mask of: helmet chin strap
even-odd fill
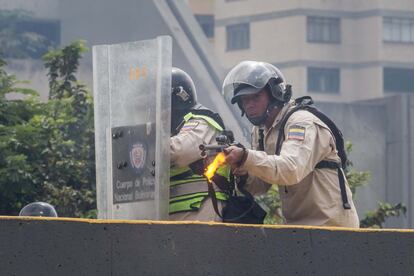
[[[278,107],[278,103],[274,101],[275,102],[269,103],[269,104],[266,109],[261,116],[251,117],[246,114],[247,119],[254,125],[257,126],[264,124],[268,117],[270,113],[274,108]]]

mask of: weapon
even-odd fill
[[[215,155],[220,152],[223,152],[224,149],[228,147],[234,143],[234,136],[232,131],[228,130],[224,130],[221,134],[216,137],[216,139],[217,145],[209,145],[203,144],[199,145],[199,149],[201,150],[201,156],[204,157]]]
[[[216,137],[217,145],[208,145],[202,144],[198,147],[201,151],[201,155],[204,159],[210,156],[215,156],[213,162],[206,167],[204,174],[210,182],[215,173],[219,166],[223,165],[225,162],[225,156],[223,152],[225,148],[229,147],[230,145],[234,144],[234,136],[232,131],[228,130],[224,130]]]

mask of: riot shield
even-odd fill
[[[93,46],[93,53],[94,105],[97,193],[98,217],[105,219],[152,219],[159,220],[168,218],[169,183],[169,169],[170,151],[169,147],[170,127],[170,113],[172,42],[169,35],[150,40],[110,45]]]

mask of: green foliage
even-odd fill
[[[25,204],[35,201],[45,201],[55,206],[59,216],[78,217],[94,217],[96,213],[95,178],[94,147],[93,116],[93,102],[84,85],[77,82],[75,75],[81,55],[86,49],[83,42],[78,41],[62,49],[51,52],[44,57],[45,65],[49,72],[50,98],[48,102],[44,103],[39,100],[35,91],[16,88],[19,83],[14,76],[7,75],[3,68],[5,62],[1,59],[0,66],[0,208],[0,215],[16,215]],[[5,95],[11,92],[18,92],[32,95],[23,100],[7,101]]]
[[[75,95],[80,94],[84,95],[85,91],[84,86],[76,83],[76,78],[75,74],[79,65],[79,61],[83,53],[88,50],[83,41],[77,41],[62,49],[51,51],[44,55],[43,59],[45,62],[45,66],[48,70],[49,84],[50,90],[49,99],[60,99],[69,97]]]
[[[353,168],[353,164],[351,160],[347,159],[347,167],[345,172],[348,183],[352,192],[354,199],[356,195],[356,189],[363,186],[367,184],[370,179],[370,172],[366,171],[358,171]],[[348,157],[352,149],[353,144],[349,141],[346,141],[345,147]]]
[[[278,186],[274,185],[272,185],[268,192],[266,194],[262,195],[257,198],[257,202],[261,205],[267,207],[267,216],[265,217],[264,224],[283,224],[284,221],[283,218],[281,206],[281,202],[279,194],[279,190]]]
[[[21,10],[0,10],[0,48],[3,54],[10,58],[25,58],[32,57],[37,58],[54,46],[52,41],[51,41],[43,35],[37,32],[28,30],[24,28],[24,25],[30,25],[30,23],[33,19],[29,13]]]
[[[396,204],[392,205],[388,203],[379,202],[378,208],[375,210],[367,213],[365,218],[360,221],[360,224],[361,228],[383,228],[383,224],[385,223],[387,217],[391,217],[395,216],[399,217],[401,214],[405,215],[407,210],[406,206],[405,206],[401,203]]]

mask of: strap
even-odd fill
[[[211,199],[212,199],[212,203],[214,210],[218,216],[222,219],[223,219],[222,213],[221,215],[218,209],[218,207],[216,195],[214,188],[211,182],[208,182],[208,193]]]
[[[301,109],[305,109],[308,106],[313,104],[313,99],[309,96],[302,96],[304,97],[297,98],[295,101],[296,106],[294,107],[289,111],[287,113],[283,119],[280,123],[280,128],[278,138],[276,144],[276,155],[280,155],[281,150],[285,135],[284,130],[286,124],[291,115],[297,111]]]
[[[296,106],[289,111],[285,116],[281,122],[279,132],[278,138],[276,144],[276,155],[280,155],[281,150],[285,135],[284,130],[286,124],[290,116],[295,112],[299,110],[306,110],[314,115],[326,124],[333,134],[335,138],[336,147],[341,161],[340,163],[329,161],[322,161],[317,164],[315,168],[318,169],[324,168],[333,169],[337,169],[342,201],[344,209],[351,209],[347,196],[346,192],[345,181],[345,176],[341,168],[345,169],[347,162],[347,158],[346,153],[344,149],[344,143],[343,136],[341,132],[337,127],[334,122],[330,119],[324,114],[313,106],[313,102],[312,98],[308,96],[304,96],[295,100]]]
[[[328,169],[336,169],[340,167],[340,164],[338,162],[332,161],[322,160],[324,161],[320,161],[315,167],[317,169],[327,168]]]
[[[261,128],[259,130],[259,151],[264,151],[264,130],[265,129]]]
[[[246,215],[254,208],[255,204],[254,198],[253,197],[248,191],[244,189],[245,182],[245,178],[243,181],[240,177],[237,183],[238,185],[238,189],[250,200],[251,204],[249,208],[239,216],[232,218],[226,218],[226,221],[236,221],[240,219]],[[223,217],[220,213],[218,209],[216,194],[213,186],[212,183],[208,182],[209,194],[212,200],[213,207],[216,213],[219,217],[223,219]]]
[[[347,164],[347,156],[345,150],[343,135],[342,133],[331,119],[329,119],[326,115],[315,108],[310,106],[305,106],[304,109],[310,112],[324,122],[332,132],[335,138],[336,148],[338,152],[338,156],[340,157],[342,165],[342,168],[345,169]]]
[[[297,106],[291,109],[285,116],[281,122],[280,125],[278,137],[276,144],[276,155],[280,155],[281,150],[285,135],[284,130],[286,124],[289,118],[292,114],[298,110],[304,108],[301,106]]]
[[[325,160],[318,163],[315,168],[318,169],[336,169],[338,174],[339,183],[341,195],[344,210],[345,209],[351,209],[351,207],[348,201],[345,184],[345,176],[341,167],[340,163],[339,163],[332,161],[327,161]]]

